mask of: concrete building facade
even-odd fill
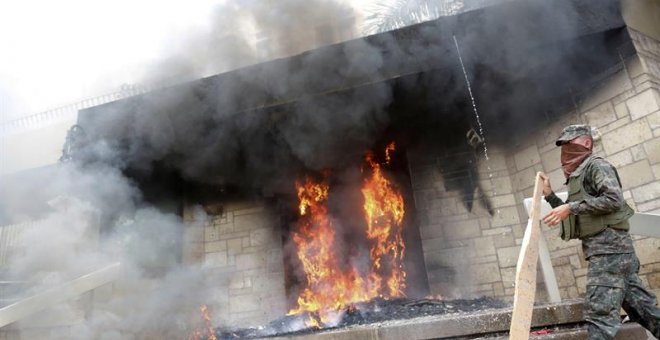
[[[575,107],[548,121],[542,130],[525,132],[514,147],[488,149],[488,161],[481,153],[447,149],[433,150],[411,150],[409,157],[414,203],[419,224],[430,295],[448,298],[490,296],[509,301],[513,299],[515,271],[527,217],[522,199],[532,196],[535,172],[542,171],[549,175],[556,191],[562,191],[564,180],[559,161],[559,148],[553,145],[562,128],[568,124],[588,123],[600,131],[594,152],[610,161],[618,168],[627,202],[638,212],[660,213],[660,74],[655,66],[660,60],[660,42],[645,34],[628,27],[637,54],[619,64],[592,87],[576,95]],[[212,216],[205,227],[189,228],[190,259],[232,278],[227,290],[221,292],[218,301],[226,302],[220,322],[254,325],[262,324],[286,313],[286,300],[282,260],[281,225],[264,204],[255,201],[248,203],[226,202],[223,214]],[[587,267],[579,240],[567,242],[560,239],[558,230],[544,225],[542,229],[547,240],[562,300],[584,297]],[[469,212],[462,194],[447,189],[453,181],[464,181],[468,173],[447,173],[442,167],[446,159],[471,157],[476,153],[478,157],[479,181],[494,210],[492,217],[477,195]],[[644,283],[656,294],[660,294],[660,238],[634,236],[634,244],[641,263],[640,275]],[[537,302],[549,301],[540,275]],[[273,309],[263,309],[268,304]]]
[[[634,53],[600,75],[598,82],[571,94],[571,106],[546,118],[542,128],[532,131],[516,131],[514,143],[487,148],[487,154],[470,148],[416,146],[406,150],[415,221],[407,227],[419,228],[420,238],[429,295],[446,298],[488,296],[510,301],[513,297],[515,270],[527,218],[522,201],[532,194],[535,173],[542,170],[549,175],[557,192],[564,181],[559,160],[559,149],[553,143],[565,124],[588,123],[600,131],[594,151],[611,161],[619,170],[626,200],[636,211],[660,214],[660,39],[644,25],[638,26],[633,15],[626,28]],[[207,286],[216,287],[208,298],[215,325],[258,326],[285,315],[291,307],[292,296],[288,296],[285,240],[288,220],[282,217],[272,195],[220,195],[198,201],[186,186],[174,210],[180,209],[185,228],[182,237],[181,263],[187,267],[202,269]],[[562,299],[572,299],[584,296],[587,266],[578,241],[564,242],[558,237],[558,230],[543,225]],[[636,249],[642,265],[640,272],[643,282],[660,295],[660,239],[634,236]],[[2,147],[20,157],[13,145],[34,142],[35,131],[22,142],[19,137]],[[458,169],[446,165],[473,158],[476,172]],[[48,145],[47,154],[37,158],[54,163],[55,147],[59,145]],[[465,183],[477,189],[468,195],[454,189]],[[24,163],[11,172],[40,165],[25,157]],[[52,132],[54,140],[64,140],[63,128],[59,126]],[[384,71],[377,76],[396,78],[400,76],[396,69]],[[537,302],[547,301],[541,280],[537,294]],[[483,136],[488,146],[489,134],[486,130]]]

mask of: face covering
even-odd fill
[[[561,146],[561,162],[563,171],[566,178],[568,178],[579,166],[584,160],[592,154],[592,150],[578,144],[572,144],[568,143]]]

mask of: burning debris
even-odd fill
[[[391,180],[387,178],[382,167],[390,164],[390,153],[395,151],[395,143],[390,143],[385,150],[385,163],[379,163],[372,152],[367,153],[365,160],[368,166],[368,174],[363,183],[361,190],[364,200],[363,209],[366,228],[365,235],[369,249],[369,267],[363,268],[355,264],[362,262],[362,253],[350,251],[348,256],[341,253],[336,245],[335,221],[328,211],[328,199],[330,190],[326,174],[320,182],[307,177],[303,183],[296,183],[300,218],[298,224],[298,230],[294,232],[293,239],[297,247],[297,255],[305,273],[306,283],[297,300],[297,307],[289,311],[289,316],[304,313],[310,316],[305,323],[308,327],[325,327],[336,323],[344,310],[353,304],[372,300],[376,298],[396,298],[404,296],[406,274],[403,268],[403,260],[405,247],[402,235],[404,208],[403,197]]]
[[[337,315],[337,323],[333,326],[324,330],[334,329],[356,325],[370,324],[394,320],[401,320],[434,315],[457,314],[507,307],[507,303],[488,297],[472,299],[442,300],[432,299],[414,299],[402,298],[388,299],[378,298],[352,305],[343,312]],[[239,329],[217,328],[214,335],[221,340],[260,338],[278,336],[305,335],[319,330],[315,327],[305,327],[302,315],[289,315],[273,321],[264,326],[253,328]]]
[[[200,339],[209,340],[218,340],[215,334],[215,330],[213,328],[211,324],[211,319],[209,311],[207,306],[204,304],[200,306],[200,311],[202,315],[203,323],[203,329],[198,329],[192,332],[187,340],[202,340]]]

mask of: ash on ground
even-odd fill
[[[430,299],[394,299],[390,300],[378,299],[352,306],[337,315],[337,322],[333,325],[326,325],[320,328],[305,327],[305,320],[309,317],[305,314],[285,316],[260,327],[239,329],[229,329],[221,327],[216,329],[216,336],[221,340],[262,338],[267,337],[293,335],[302,335],[320,331],[335,329],[356,325],[369,324],[393,320],[402,320],[434,315],[477,312],[489,309],[509,307],[508,303],[488,297],[472,299],[442,300]]]

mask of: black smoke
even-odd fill
[[[453,37],[457,39],[484,127],[486,141],[495,145],[512,143],[512,137],[544,122],[550,114],[561,112],[568,105],[569,93],[586,83],[595,74],[619,62],[618,46],[628,40],[627,35],[618,28],[622,25],[616,0],[587,5],[577,1],[562,0],[550,3],[543,1],[511,2],[339,44],[319,48],[296,56],[255,65],[160,90],[141,96],[82,111],[79,121],[91,139],[88,156],[147,174],[156,167],[173,170],[186,180],[279,189],[283,178],[290,179],[303,170],[341,169],[360,160],[364,152],[387,136],[401,141],[405,147],[434,144],[450,145],[467,150],[465,132],[477,124]],[[251,14],[262,20],[263,28],[285,28],[281,32],[297,31],[303,23],[290,23],[270,10]],[[282,10],[308,13],[311,8],[288,1]],[[110,159],[104,159],[95,152],[108,149],[114,150]]]

